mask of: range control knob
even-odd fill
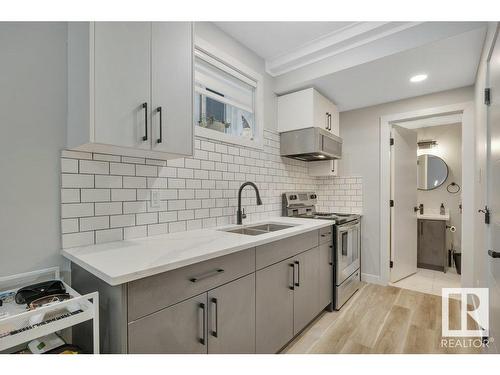
[[[310,199],[316,199],[317,197],[317,195],[315,194],[311,194],[310,197]]]
[[[297,198],[297,196],[295,195],[290,195],[289,198],[291,200],[296,200]]]

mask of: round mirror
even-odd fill
[[[442,185],[446,180],[448,176],[448,167],[444,160],[437,156],[428,154],[418,156],[417,181],[417,186],[419,190],[431,190],[436,188]]]

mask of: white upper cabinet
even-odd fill
[[[153,150],[179,154],[192,154],[193,134],[193,64],[192,25],[187,22],[154,22],[152,26],[152,144]]]
[[[140,22],[135,23],[123,22],[97,22],[95,26],[95,53],[94,57],[95,81],[94,86],[95,120],[95,142],[111,145],[145,149],[150,149],[149,128],[148,118],[150,108],[146,107],[151,101],[151,60],[150,55],[151,27],[150,23]]]
[[[339,114],[336,105],[326,98],[313,88],[303,90],[278,97],[278,131],[282,132],[310,127],[318,127],[329,131],[336,135],[339,135]]]
[[[193,154],[193,40],[192,24],[188,22],[103,22],[87,23],[69,23],[68,39],[68,148],[87,151],[166,159]]]

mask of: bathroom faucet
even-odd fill
[[[262,205],[262,202],[260,196],[259,191],[256,185],[252,182],[247,181],[240,186],[238,194],[238,201],[237,220],[237,224],[240,225],[242,224],[242,219],[247,217],[243,210],[242,212],[241,205],[241,196],[243,188],[248,185],[253,187],[255,189],[256,193],[257,205]]]

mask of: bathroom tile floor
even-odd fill
[[[390,285],[404,289],[440,296],[442,295],[442,288],[458,288],[461,286],[460,275],[457,274],[455,269],[453,268],[448,269],[446,273],[438,271],[418,268],[416,273],[397,282],[388,284]]]

